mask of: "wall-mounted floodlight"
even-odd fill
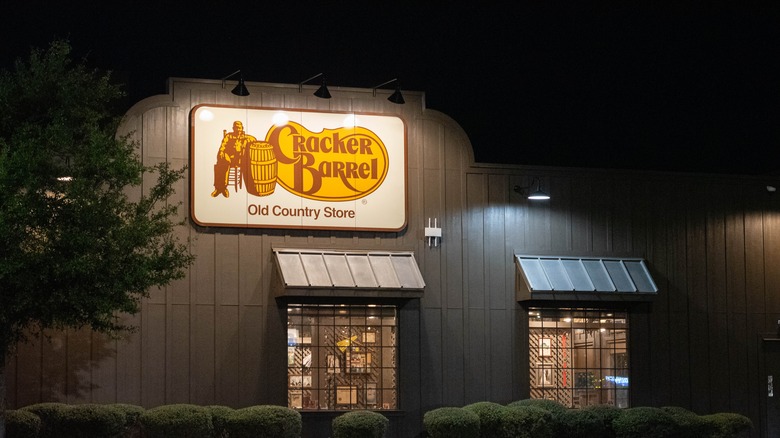
[[[245,85],[244,80],[242,74],[239,78],[238,84],[231,90],[231,93],[238,96],[247,96],[250,94],[248,90]],[[230,78],[236,75],[241,73],[240,69],[221,79],[222,81],[222,88],[225,89],[225,81]]]
[[[521,187],[523,186],[514,186],[514,191],[524,196],[527,195],[527,199],[532,200],[549,200],[550,196],[545,192],[541,188],[541,183],[539,177],[534,177],[534,178],[529,186]],[[529,190],[534,187],[535,182],[536,190],[529,193]]]
[[[306,83],[312,80],[322,76],[321,85],[313,94],[317,97],[325,99],[331,99],[331,94],[330,94],[326,84],[325,78],[322,73],[318,73],[318,74],[311,77],[303,81],[298,84],[299,88],[299,93],[302,92],[302,86]]]
[[[394,92],[389,96],[387,100],[393,103],[398,104],[404,104],[405,102],[400,89],[400,83],[398,83],[398,79],[395,78],[388,81],[373,87],[373,96],[376,97],[376,90],[380,87],[387,85],[393,82],[396,82],[396,87]]]

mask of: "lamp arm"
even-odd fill
[[[241,70],[240,69],[220,79],[223,81],[224,81],[241,72]]]
[[[321,72],[299,83],[299,92],[303,91],[302,90],[302,85],[306,83],[323,75],[323,73]]]
[[[375,98],[376,94],[376,91],[378,88],[391,83],[398,80],[398,78],[394,78],[390,80],[373,87],[373,95]]]

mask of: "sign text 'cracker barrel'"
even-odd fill
[[[381,139],[374,132],[362,127],[327,129],[314,133],[294,121],[284,125],[271,127],[265,140],[273,146],[274,156],[278,163],[277,182],[287,190],[308,199],[327,201],[344,201],[362,198],[379,188],[387,175],[389,168],[388,152]]]

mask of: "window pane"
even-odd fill
[[[628,408],[629,375],[629,361],[627,343],[627,313],[595,309],[553,309],[531,308],[529,312],[529,362],[531,390],[531,397],[553,399],[569,407],[580,407],[596,404],[607,404]]]
[[[288,309],[288,406],[295,409],[314,410],[392,409],[397,409],[396,349],[396,310],[395,306],[363,305],[291,305]]]

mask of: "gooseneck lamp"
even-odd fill
[[[236,86],[231,90],[231,93],[238,96],[247,96],[250,94],[246,86],[242,75],[241,75]],[[236,75],[241,73],[240,69],[221,79],[222,83],[222,88],[225,89],[225,81],[230,78]]]
[[[387,100],[393,103],[398,104],[404,104],[405,101],[401,92],[400,85],[397,78],[395,78],[373,87],[373,96],[376,97],[376,90],[382,86],[387,85],[391,83],[396,82],[396,87],[394,92],[389,96]]]
[[[302,86],[308,82],[322,76],[321,84],[319,88],[312,94],[318,98],[327,99],[331,99],[331,94],[330,94],[326,84],[325,78],[322,73],[319,73],[303,81],[298,84],[299,89],[299,93],[302,92]]]

